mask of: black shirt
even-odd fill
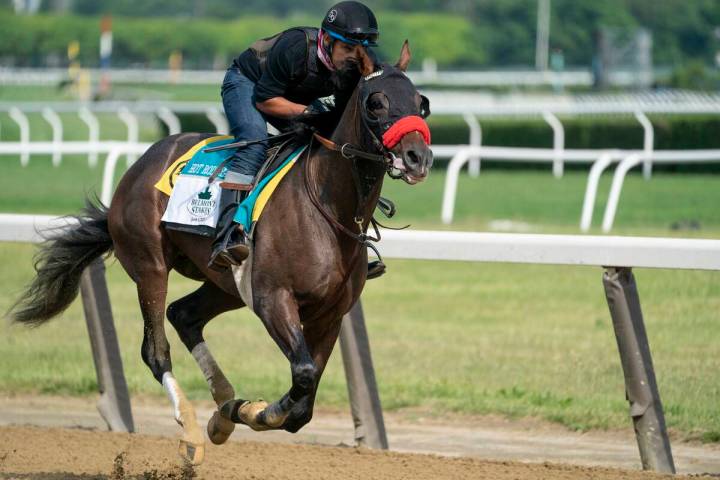
[[[293,102],[306,105],[315,99],[337,93],[331,80],[331,73],[317,57],[317,29],[308,28],[288,30],[282,33],[267,54],[266,63],[262,69],[255,51],[249,48],[234,60],[233,64],[249,79],[255,83],[255,102],[262,102],[275,97],[283,97]]]

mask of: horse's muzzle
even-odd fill
[[[402,178],[409,184],[415,184],[424,180],[428,174],[433,162],[433,153],[420,134],[414,132],[406,135],[399,144],[400,150],[401,165],[395,165],[403,174]]]

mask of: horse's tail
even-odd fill
[[[37,274],[31,283],[10,310],[11,317],[14,321],[32,326],[39,326],[65,310],[77,296],[81,277],[84,270],[93,260],[112,250],[113,244],[108,228],[108,209],[97,202],[93,202],[88,199],[82,214],[72,217],[78,222],[71,227],[60,227],[48,235],[35,257],[35,269]]]

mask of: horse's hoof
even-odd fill
[[[261,421],[260,414],[267,408],[268,403],[264,401],[251,402],[247,401],[238,408],[237,414],[241,422],[247,425],[252,429],[256,431],[262,431],[271,429],[272,428]]]
[[[192,465],[199,465],[203,462],[205,449],[203,444],[197,444],[186,441],[181,439],[179,442],[179,455],[188,463]]]
[[[221,416],[219,412],[215,411],[207,425],[207,432],[209,438],[213,444],[220,445],[226,442],[234,430],[235,426],[235,423]]]

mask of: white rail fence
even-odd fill
[[[472,158],[480,158],[513,162],[551,163],[554,169],[558,161],[561,165],[568,163],[591,164],[580,221],[580,230],[586,232],[590,229],[594,207],[596,200],[598,183],[603,172],[614,163],[619,163],[614,175],[601,229],[606,233],[610,232],[613,226],[624,181],[629,170],[638,165],[665,164],[679,165],[686,164],[720,163],[720,150],[592,150],[570,149],[559,152],[555,149],[514,148],[504,147],[482,147],[465,146],[459,147],[449,163],[446,176],[441,211],[441,221],[449,225],[453,220],[460,173],[464,165],[470,162]]]
[[[461,232],[407,231],[383,231],[382,249],[385,257],[424,260],[439,260],[596,266],[604,268],[603,283],[612,319],[625,380],[626,392],[643,468],[674,474],[675,468],[643,318],[632,267],[711,270],[720,272],[720,241],[666,238],[469,233]],[[357,304],[343,323],[341,345],[358,440],[376,448],[387,448],[387,441],[361,305]],[[96,314],[103,309],[85,309],[91,336],[105,334],[103,345],[112,352],[109,356],[101,349],[93,352],[97,368],[106,367],[105,375],[97,374],[105,401],[99,405],[102,414],[115,418],[115,423],[107,422],[112,429],[132,429],[132,420],[110,309],[107,302],[104,316]],[[45,216],[0,215],[0,241],[36,242],[41,238],[37,231],[68,222]],[[93,277],[94,283],[85,283],[84,295],[95,287],[107,297],[106,288],[102,271],[98,269]],[[105,389],[116,384],[120,385],[120,395],[107,397]],[[119,416],[123,411],[128,423]]]
[[[115,175],[118,161],[122,155],[126,155],[128,159],[126,163],[128,167],[135,161],[138,155],[143,153],[152,145],[148,143],[108,142],[64,142],[60,143],[48,142],[0,142],[0,156],[7,155],[20,155],[28,158],[32,154],[87,154],[94,155],[96,159],[98,154],[107,154],[104,166],[100,199],[105,205],[109,205],[113,194]]]
[[[643,128],[643,148],[646,158],[650,158],[654,141],[654,129],[646,114],[720,114],[720,95],[681,91],[671,91],[634,94],[604,94],[544,96],[520,95],[493,95],[471,92],[435,91],[424,91],[431,100],[433,115],[461,115],[468,127],[469,133],[468,145],[480,147],[482,143],[482,132],[478,117],[509,116],[538,116],[551,126],[556,160],[553,164],[553,173],[557,178],[563,174],[562,155],[565,143],[565,132],[560,116],[617,114],[634,116]],[[88,142],[96,142],[99,137],[99,114],[116,114],[126,126],[126,142],[138,142],[139,116],[152,116],[160,120],[171,134],[182,131],[179,114],[198,114],[206,117],[217,133],[228,134],[229,127],[219,102],[103,101],[90,103],[68,102],[0,102],[0,113],[4,112],[19,126],[21,142],[30,142],[30,124],[26,114],[40,113],[51,126],[53,139],[61,141],[63,134],[63,118],[60,114],[75,114],[83,120],[88,128]],[[449,158],[455,155],[462,146],[436,146],[435,153],[436,158]],[[473,157],[470,163],[470,174],[476,177],[479,173],[479,158]],[[651,171],[651,163],[644,163],[644,175],[649,178]],[[93,164],[95,157],[91,156],[88,160]],[[27,163],[27,155],[22,160]]]
[[[586,69],[568,70],[561,72],[529,70],[495,71],[438,71],[434,67],[423,70],[408,72],[415,84],[425,84],[455,86],[539,86],[544,85],[593,86],[592,73]],[[104,74],[114,83],[167,84],[202,85],[220,85],[225,74],[225,70],[186,70],[114,68],[109,70],[87,69],[93,82],[97,83]],[[0,85],[56,85],[70,80],[67,68],[0,68]],[[614,85],[628,86],[637,84],[637,72],[614,71],[610,75],[610,82]]]

